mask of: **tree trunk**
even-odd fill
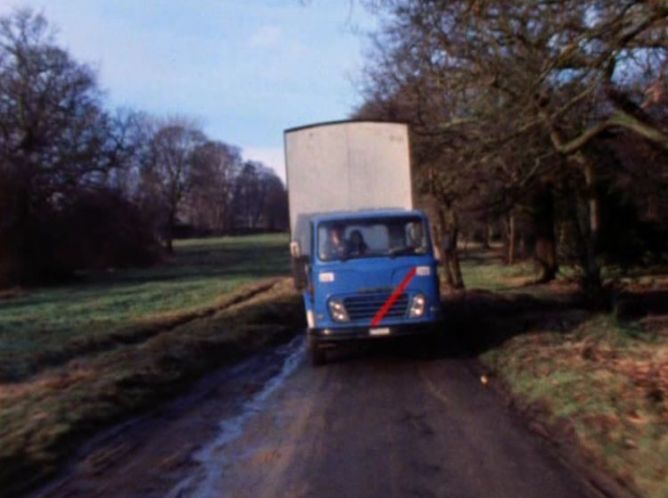
[[[539,274],[537,278],[537,283],[543,283],[548,282],[554,279],[558,271],[558,265],[556,251],[553,190],[552,185],[548,184],[534,197],[533,208],[533,217],[535,236],[534,258],[539,268]]]
[[[176,220],[176,216],[174,212],[170,211],[168,215],[165,238],[165,247],[168,253],[171,254],[174,252],[173,245],[174,232]]]
[[[491,245],[491,241],[492,229],[490,222],[486,222],[485,225],[482,243],[482,248],[486,250],[490,249]]]
[[[458,236],[457,230],[456,229],[453,236],[454,238],[454,249],[451,254],[449,258],[449,262],[450,270],[452,274],[454,288],[459,289],[464,289],[464,283],[462,275],[457,246]]]
[[[516,237],[515,216],[513,212],[510,212],[507,217],[506,223],[507,227],[506,246],[507,247],[506,262],[509,265],[513,265],[515,262],[516,246]]]
[[[452,266],[450,260],[451,260],[451,256],[449,252],[443,252],[443,266],[445,274],[447,286],[452,289],[456,288],[455,283],[455,277],[452,271]]]
[[[464,284],[459,260],[458,249],[458,238],[459,232],[458,217],[456,212],[450,205],[446,204],[446,211],[444,215],[445,224],[445,228],[449,236],[449,246],[445,248],[447,253],[445,260],[446,274],[450,276],[451,286],[456,289],[464,289]]]
[[[454,282],[447,263],[448,255],[444,244],[445,226],[445,222],[442,209],[439,202],[433,194],[429,194],[424,196],[424,208],[431,222],[432,238],[433,242],[436,247],[441,259],[441,263],[445,273],[446,285],[450,288],[454,288]]]
[[[7,229],[8,258],[7,265],[7,280],[13,284],[22,284],[31,280],[39,270],[35,270],[40,263],[35,258],[35,249],[31,243],[31,196],[30,179],[21,178],[18,186],[15,190],[12,209],[14,213]]]
[[[433,237],[434,243],[438,248],[440,253],[447,286],[451,289],[460,289],[464,287],[457,249],[457,244],[459,232],[457,217],[449,202],[438,199],[433,195],[425,196],[425,208],[432,222]]]
[[[585,178],[588,214],[588,225],[585,240],[585,260],[583,265],[584,269],[584,290],[588,296],[597,299],[600,293],[602,285],[600,267],[596,258],[598,250],[598,242],[600,230],[600,215],[599,202],[596,190],[596,177],[595,168],[592,162],[585,158],[584,163],[584,174]]]

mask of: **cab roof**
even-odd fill
[[[315,213],[310,216],[311,220],[316,223],[331,221],[335,221],[352,220],[374,218],[402,217],[411,216],[424,218],[425,216],[423,212],[419,210],[409,210],[398,208],[386,208],[384,209],[370,209],[350,211],[337,211],[325,213]]]

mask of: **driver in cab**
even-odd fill
[[[327,239],[323,248],[322,255],[323,259],[328,260],[345,259],[347,256],[347,246],[344,239],[343,231],[343,227],[338,225],[334,225],[329,228]]]

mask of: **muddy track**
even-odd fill
[[[586,497],[603,496],[584,476],[565,464],[549,443],[534,435],[496,392],[480,383],[475,361],[450,351],[426,351],[422,345],[407,341],[353,347],[337,351],[329,365],[315,369],[304,363],[303,339],[297,338],[287,345],[278,347],[207,377],[182,398],[154,412],[95,439],[78,456],[67,473],[31,498],[64,498],[105,496],[140,497],[245,497],[348,496],[373,497],[433,496]]]
[[[301,348],[302,339],[298,338],[289,343],[268,349],[237,364],[220,369],[195,383],[188,393],[149,412],[104,431],[88,441],[76,454],[58,478],[28,496],[32,498],[88,496],[162,496],[175,487],[197,467],[196,453],[206,442],[219,437],[223,420],[244,412],[245,403],[249,401],[280,373],[287,358]]]

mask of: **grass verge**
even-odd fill
[[[8,292],[0,297],[0,382],[20,381],[48,367],[60,365],[78,356],[114,348],[119,344],[144,340],[155,332],[224,306],[229,293],[245,285],[259,280],[287,275],[289,268],[287,236],[283,234],[241,236],[177,241],[175,254],[159,266],[146,269],[132,269],[81,274],[79,281],[66,285]]]
[[[668,496],[668,316],[665,312],[667,278],[652,276],[651,285],[639,285],[637,278],[628,282],[615,313],[599,314],[578,308],[578,296],[570,293],[571,286],[563,282],[540,286],[509,285],[509,278],[521,278],[522,266],[501,269],[493,260],[464,263],[464,277],[473,270],[473,284],[483,291],[468,291],[449,304],[459,315],[459,326],[468,329],[470,342],[490,376],[498,379],[504,390],[512,396],[514,405],[527,415],[533,427],[561,446],[577,448],[580,455],[634,494],[655,498]]]
[[[668,351],[668,323],[664,323],[661,330],[652,332],[648,321],[620,324],[610,316],[591,316],[569,333],[542,331],[540,326],[514,337],[502,345],[483,354],[481,360],[497,374],[526,411],[537,414],[562,437],[569,437],[593,460],[621,483],[646,497],[668,497]]]
[[[293,334],[303,319],[301,300],[288,279],[279,279],[262,291],[253,293],[251,298],[230,304],[223,309],[164,329],[140,343],[118,345],[110,350],[76,358],[61,366],[47,370],[23,382],[0,385],[0,497],[14,496],[52,475],[83,439],[101,427],[143,410],[166,398],[173,397],[174,392],[205,372],[287,338]]]

